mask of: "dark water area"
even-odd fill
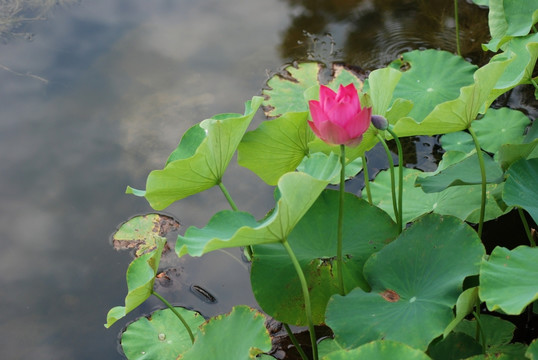
[[[193,1],[177,0],[83,0],[61,1],[0,1],[0,349],[1,359],[122,359],[117,337],[125,323],[162,305],[152,299],[108,330],[103,327],[109,308],[123,304],[126,293],[125,272],[132,257],[128,252],[115,252],[108,239],[118,225],[134,215],[152,211],[144,199],[123,194],[127,185],[143,189],[148,172],[161,167],[185,131],[194,124],[217,113],[242,112],[245,101],[260,93],[268,74],[295,60],[336,61],[360,67],[366,72],[385,65],[401,53],[412,49],[437,48],[455,52],[455,25],[451,1],[389,0],[310,0]],[[172,282],[158,284],[161,293],[175,304],[198,310],[207,317],[229,311],[236,304],[256,305],[251,293],[247,265],[236,248],[210,254],[200,259],[164,258],[162,265]],[[233,164],[223,180],[240,208],[261,217],[273,206],[272,191],[247,170]],[[463,56],[480,65],[487,57],[479,46],[488,40],[486,10],[460,0],[460,22]],[[229,208],[220,191],[213,189],[186,199],[165,210],[184,226],[204,226],[215,211]],[[406,140],[412,154],[406,163],[430,171],[438,158],[435,140],[422,137]],[[536,117],[536,105],[522,104],[522,95],[507,101],[525,108]],[[374,151],[370,158],[373,169],[385,168],[384,159]],[[358,192],[361,184],[350,184],[350,191]],[[264,121],[260,111],[254,122]],[[31,21],[14,21],[27,16]],[[22,7],[15,13],[14,4]]]

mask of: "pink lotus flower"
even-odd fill
[[[369,127],[370,123],[372,108],[361,108],[359,97],[355,87],[352,83],[346,86],[340,85],[337,93],[328,87],[322,85],[320,89],[320,97],[319,101],[313,100],[309,100],[309,105],[311,116],[313,120],[308,122],[311,128],[316,135],[325,142],[331,145],[337,145],[342,144],[351,147],[357,146],[362,141],[362,136]]]

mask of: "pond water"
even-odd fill
[[[243,111],[243,102],[260,93],[268,74],[294,60],[341,61],[371,70],[385,65],[404,51],[426,47],[455,51],[453,10],[449,1],[391,0],[338,1],[278,0],[223,1],[209,0],[94,0],[50,1],[0,0],[0,154],[0,194],[0,351],[3,359],[122,359],[116,336],[126,322],[120,321],[107,331],[103,326],[109,308],[122,304],[126,293],[125,272],[132,255],[112,250],[108,237],[120,223],[134,215],[151,211],[145,200],[123,194],[127,185],[143,189],[148,172],[161,167],[185,130],[197,122],[218,113]],[[245,264],[241,260],[239,250],[214,253],[196,261],[186,258],[175,264],[174,286],[162,288],[162,293],[174,303],[197,309],[207,316],[229,311],[234,304],[254,305]],[[240,207],[261,217],[272,207],[272,189],[261,186],[255,176],[234,164],[223,180]],[[165,211],[186,226],[203,226],[215,210],[229,207],[217,188],[174,204]],[[479,63],[485,59],[479,45],[487,40],[487,11],[460,1],[463,55]],[[415,164],[426,167],[432,163],[430,140],[412,140],[418,148]],[[151,300],[128,317],[128,321],[161,305]],[[217,299],[209,302],[204,290]],[[255,121],[262,121],[261,111]]]

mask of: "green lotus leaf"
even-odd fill
[[[457,151],[462,152],[468,154],[476,150],[476,148],[471,135],[465,131],[458,131],[443,135],[440,139],[441,147],[446,151]]]
[[[532,341],[532,342],[529,346],[525,354],[526,357],[532,360],[538,360],[538,339],[536,339]]]
[[[128,293],[125,299],[125,306],[118,306],[113,308],[108,312],[105,327],[108,328],[114,324],[118,320],[122,318],[145,301],[145,300],[151,296],[153,290],[154,280],[158,269],[161,256],[166,240],[157,236],[156,240],[157,248],[134,259],[128,267],[126,277],[127,279]]]
[[[374,341],[351,350],[342,350],[331,353],[321,358],[321,360],[338,360],[361,359],[390,360],[396,359],[415,360],[430,360],[431,358],[421,351],[413,348],[405,344],[393,341],[385,340],[381,341]]]
[[[538,3],[534,0],[527,1],[511,0],[489,0],[489,6],[488,23],[492,39],[489,44],[484,47],[493,51],[497,51],[502,45],[513,37],[518,36],[524,36],[528,34],[532,27],[538,20]]]
[[[481,265],[480,274],[480,286],[479,295],[482,300],[486,302],[488,309],[492,311],[500,309],[507,314],[514,315],[520,314],[526,306],[538,299],[538,269],[536,265],[538,262],[538,248],[532,248],[524,246],[520,246],[512,250],[501,247],[496,247],[492,252],[488,261],[484,260]]]
[[[152,208],[161,210],[178,200],[208,189],[219,183],[239,143],[262,101],[262,97],[253,97],[251,101],[246,102],[244,115],[236,114],[225,114],[217,115],[210,119],[205,120],[188,130],[184,135],[178,147],[170,156],[164,169],[151,171],[147,179],[145,192],[128,187],[127,192],[139,196],[145,196]]]
[[[480,314],[480,325],[481,323],[480,334],[484,335],[487,347],[486,352],[493,354],[498,352],[499,348],[510,343],[512,340],[516,326],[509,321],[505,320],[498,317],[485,314]],[[474,338],[476,336],[477,326],[477,322],[474,320],[465,320],[458,325],[454,331],[457,332],[463,333]]]
[[[478,157],[475,151],[475,153],[454,164],[447,167],[434,175],[423,177],[417,177],[415,185],[422,187],[423,191],[427,193],[442,191],[450,187],[456,186],[482,184],[482,180]],[[503,172],[499,165],[487,154],[483,152],[483,157],[486,173],[486,183],[501,183],[503,180]]]
[[[491,104],[497,97],[520,84],[527,84],[531,83],[531,79],[538,55],[538,34],[535,33],[524,37],[511,39],[505,46],[505,52],[494,56],[491,61],[499,60],[506,58],[507,54],[516,54],[515,58],[508,66],[498,81],[488,100],[488,104]]]
[[[325,167],[327,161],[333,161],[329,158],[332,156],[339,156],[333,153],[328,156],[323,153],[316,153],[309,156],[310,157],[305,157],[301,163],[297,168],[297,170],[309,174],[320,171],[317,168]],[[346,164],[345,169],[345,176],[346,180],[355,177],[362,169],[362,158],[358,158]],[[331,179],[330,184],[336,185],[340,183],[340,174],[337,174]]]
[[[489,0],[473,0],[471,1],[477,5],[484,6],[489,6]]]
[[[427,352],[432,359],[437,360],[461,360],[475,355],[482,354],[482,346],[473,337],[463,333],[450,333],[449,335],[440,341],[436,342],[432,342],[428,348]]]
[[[127,359],[132,360],[155,359],[176,359],[178,355],[184,353],[189,350],[192,346],[191,338],[183,325],[174,313],[169,309],[155,311],[147,317],[142,317],[130,324],[122,334],[121,339],[121,345]],[[190,327],[194,331],[206,321],[199,313],[176,306],[175,310],[180,313]]]
[[[271,339],[265,325],[266,317],[257,310],[241,305],[234,307],[230,313],[212,318],[206,323],[202,325],[193,345],[189,350],[176,358],[183,360],[220,359],[249,360],[256,358],[256,355],[271,351]]]
[[[152,250],[156,249],[158,244],[157,239],[167,240],[164,237],[167,233],[178,229],[180,225],[178,221],[169,216],[161,214],[149,214],[136,216],[123,223],[112,236],[112,244],[116,250],[135,249],[135,254],[137,257]]]
[[[501,166],[503,170],[507,170],[511,165],[520,160],[525,159],[529,159],[538,157],[538,153],[534,150],[538,149],[538,138],[529,143],[517,144],[505,144],[501,146],[498,153],[497,160]]]
[[[389,66],[396,69],[404,70],[403,74],[394,91],[393,97],[411,100],[414,105],[408,116],[418,123],[422,122],[431,111],[439,104],[457,98],[461,88],[473,83],[473,74],[477,67],[467,62],[462,58],[448,52],[430,49],[431,50],[416,50],[402,54],[400,59],[393,61]]]
[[[288,237],[288,241],[296,256],[304,272],[310,293],[314,323],[319,324],[324,322],[325,307],[331,295],[339,292],[335,259],[336,253],[339,191],[325,190],[297,225]],[[266,313],[280,321],[296,325],[305,325],[304,301],[298,276],[285,248],[280,243],[260,246],[255,246],[251,274],[251,281],[254,294],[258,303]],[[397,226],[386,213],[351,194],[346,192],[344,204],[343,252],[345,259],[343,273],[346,290],[360,286],[368,290],[368,286],[362,274],[362,268],[368,257],[396,237],[398,233]]]
[[[385,116],[392,102],[394,89],[395,89],[402,76],[402,72],[390,67],[375,70],[370,73],[364,87],[364,91],[368,93],[372,103],[372,114],[375,114]]]
[[[529,213],[536,223],[538,223],[538,158],[526,160],[520,160],[511,165],[507,172],[507,178],[503,193],[503,199],[507,205],[512,205],[521,207]]]
[[[334,331],[336,341],[346,348],[355,347],[373,340],[381,339],[398,341],[424,351],[433,339],[442,334],[444,330],[453,318],[452,309],[460,294],[464,278],[478,273],[480,263],[485,251],[480,239],[471,227],[455,217],[428,214],[422,217],[401,233],[398,238],[370,257],[364,266],[364,275],[372,289],[368,293],[358,287],[345,296],[334,295],[327,305],[326,323]]]
[[[336,342],[335,339],[331,338],[326,338],[319,342],[318,347],[318,354],[319,358],[323,359],[324,357],[325,356],[330,354],[341,350],[346,350]]]
[[[449,334],[466,316],[472,312],[477,302],[478,298],[478,287],[474,287],[466,290],[460,294],[456,303],[456,316],[449,325],[445,329],[443,335],[446,338]]]
[[[282,176],[278,183],[278,190],[280,195],[275,208],[271,215],[259,223],[255,221],[253,217],[246,213],[227,211],[222,211],[215,214],[206,227],[199,229],[195,227],[189,227],[183,236],[179,236],[176,245],[176,251],[179,257],[188,254],[194,256],[200,256],[208,252],[222,248],[244,246],[279,242],[286,238],[293,229],[297,223],[308,210],[339,169],[338,157],[334,156],[334,162],[326,165],[331,169],[319,169],[324,178],[320,179],[301,172],[288,173]]]
[[[425,193],[421,187],[415,187],[416,178],[426,173],[404,167],[403,198],[404,209],[403,214],[403,223],[410,222],[429,212],[445,215],[452,215],[470,222],[477,222],[480,209],[481,193],[481,185],[470,185],[462,187],[451,187],[436,193]],[[370,184],[371,191],[374,204],[382,209],[395,220],[392,201],[390,173],[382,170]],[[497,218],[505,212],[499,208],[496,197],[503,184],[487,184],[487,196],[485,221]],[[366,190],[363,188],[362,196],[366,197]]]
[[[492,90],[500,77],[513,58],[500,61],[493,61],[475,71],[473,76],[474,80],[473,84],[461,88],[459,98],[432,105],[436,107],[428,113],[422,121],[418,121],[412,118],[413,112],[407,117],[401,119],[394,125],[394,131],[400,136],[430,135],[443,134],[467,129],[480,112],[484,113],[488,108],[486,102]],[[437,85],[445,88],[442,82]],[[450,76],[456,76],[452,73]]]
[[[238,148],[238,163],[254,172],[269,185],[276,185],[280,176],[290,171],[294,171],[304,158],[309,153],[308,144],[315,136],[307,124],[308,112],[300,112],[298,113],[285,113],[279,118],[261,123],[259,127],[253,131],[246,133]]]
[[[265,114],[269,117],[277,117],[288,112],[303,112],[309,110],[308,104],[304,97],[304,92],[311,87],[320,85],[319,77],[320,73],[323,69],[321,64],[313,62],[306,62],[288,66],[279,74],[273,75],[267,82],[268,89],[263,89],[262,94],[265,98],[263,105],[265,110]],[[340,84],[346,85],[353,82],[358,90],[362,89],[362,81],[358,78],[356,74],[344,67],[334,64],[332,68],[333,77],[330,82],[326,85],[336,90]]]

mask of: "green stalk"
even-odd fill
[[[304,351],[297,340],[295,336],[291,330],[288,324],[284,323],[283,324],[283,325],[291,341],[299,353],[301,357],[302,360],[308,360],[308,358]]]
[[[480,145],[477,138],[476,134],[473,129],[469,126],[468,130],[473,139],[477,153],[480,167],[482,183],[481,190],[482,191],[481,196],[481,204],[478,231],[478,235],[481,239],[485,213],[486,195],[486,173],[484,160]]]
[[[461,55],[460,45],[459,32],[459,23],[458,4],[458,0],[454,0],[454,11],[455,25],[456,39],[456,43],[457,53],[460,57]]]
[[[477,322],[475,340],[481,344],[482,346],[483,352],[485,355],[487,348],[486,340],[482,324],[480,317],[480,311],[476,312],[476,311],[472,313],[474,315]]]
[[[345,295],[345,290],[343,276],[343,220],[344,206],[345,184],[345,145],[340,145],[340,154],[341,168],[340,177],[339,196],[339,207],[337,235],[337,274],[341,296]]]
[[[187,331],[191,340],[191,343],[194,343],[194,336],[188,324],[180,313],[164,298],[159,294],[153,290],[152,289],[152,294],[155,296],[169,308],[178,318],[182,323]]]
[[[374,205],[373,204],[370,187],[369,175],[368,171],[366,157],[364,152],[361,157],[362,159],[365,186],[367,195],[368,201],[370,205]]]
[[[286,238],[284,238],[281,242],[288,254],[294,266],[299,278],[301,285],[305,306],[305,312],[307,320],[309,330],[310,334],[310,338],[312,346],[313,359],[318,360],[318,354],[316,338],[315,329],[313,323],[311,305],[310,297],[308,287],[305,276],[299,263],[295,255]]]
[[[394,162],[390,150],[383,137],[379,134],[377,134],[377,138],[378,137],[385,150],[389,162],[389,166],[391,181],[391,187],[393,207],[395,218],[398,224],[398,228],[401,229],[402,227],[399,221],[399,213],[396,196],[395,182],[394,169]]]
[[[517,207],[518,212],[522,222],[527,236],[529,240],[531,248],[532,247],[536,247],[536,242],[535,242],[530,230],[528,223],[522,209],[519,207]]]
[[[233,211],[238,211],[238,208],[233,200],[230,195],[228,191],[222,182],[223,181],[219,181],[218,184],[225,197],[229,203]]]
[[[398,223],[400,226],[399,231],[401,232],[404,226],[403,221],[403,170],[404,166],[403,155],[403,151],[400,140],[396,134],[390,126],[386,129],[391,135],[395,141],[397,146],[398,152],[399,181],[398,192],[398,207],[399,211],[398,216]]]
[[[221,181],[218,182],[219,187],[230,205],[233,211],[238,211],[238,208],[232,198],[227,189]],[[252,247],[249,245],[245,247],[247,254],[248,260],[251,260],[253,256],[253,252]]]

